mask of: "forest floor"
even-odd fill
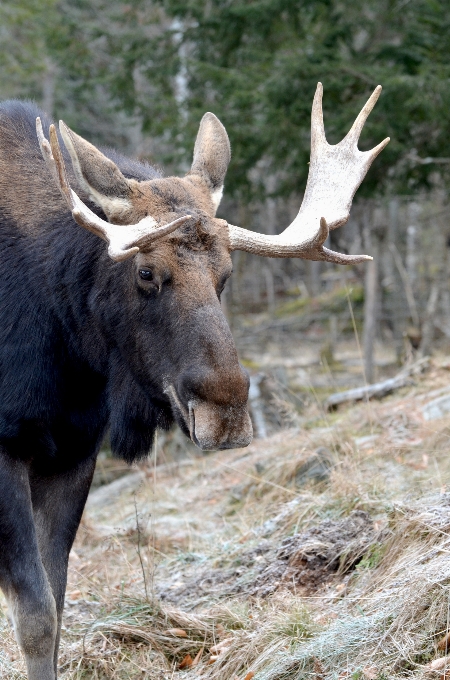
[[[325,370],[317,362],[319,351],[312,340],[296,365],[286,353],[279,355],[290,381],[282,380],[286,395],[295,376],[306,370],[309,399],[304,399],[295,419],[292,404],[285,409],[291,421],[262,439],[256,439],[248,448],[198,456],[190,447],[175,460],[167,454],[168,439],[160,437],[151,460],[130,470],[117,461],[101,457],[93,489],[71,554],[60,658],[62,679],[237,680],[351,679],[450,678],[450,577],[450,363],[443,356],[431,358],[426,371],[412,379],[411,385],[380,401],[348,405],[328,414],[323,408],[322,382],[330,392],[345,362],[350,376],[356,355],[343,345],[336,361],[337,370]],[[0,678],[24,679],[24,666],[4,611],[0,621]],[[392,360],[379,349],[379,366]],[[263,370],[263,354],[255,370]]]

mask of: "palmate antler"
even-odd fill
[[[377,87],[361,111],[345,138],[338,145],[329,145],[326,140],[323,121],[322,102],[323,89],[322,84],[318,83],[313,103],[311,125],[311,157],[307,185],[302,203],[297,217],[280,235],[274,236],[260,234],[228,224],[231,250],[241,250],[264,256],[275,257],[294,257],[313,260],[324,260],[341,264],[351,264],[373,259],[366,255],[345,255],[327,249],[323,245],[328,236],[329,231],[345,224],[349,217],[353,197],[365,176],[372,162],[391,139],[387,138],[372,150],[364,152],[358,151],[357,144],[363,127],[381,92],[381,86]]]
[[[163,226],[158,226],[155,220],[151,217],[146,217],[136,224],[126,225],[114,225],[104,220],[91,211],[71,188],[69,183],[63,158],[59,144],[55,127],[52,123],[49,129],[50,143],[44,136],[41,120],[37,117],[36,124],[37,135],[42,154],[69,207],[76,222],[80,225],[108,242],[108,254],[114,261],[121,261],[127,259],[156,240],[174,231],[190,218],[190,215],[183,216]]]

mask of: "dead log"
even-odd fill
[[[424,371],[428,366],[430,360],[428,356],[406,367],[394,377],[380,382],[330,395],[324,403],[325,410],[332,410],[340,404],[355,401],[367,400],[375,398],[379,399],[403,387],[413,384],[412,377]]]

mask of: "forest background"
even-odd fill
[[[397,364],[418,351],[425,355],[437,344],[448,344],[450,336],[449,247],[448,193],[450,164],[450,15],[446,0],[371,0],[355,3],[350,0],[121,0],[5,0],[0,3],[0,98],[33,98],[52,116],[63,119],[75,130],[97,145],[109,146],[163,167],[168,174],[187,171],[200,118],[211,109],[224,123],[232,143],[232,158],[220,215],[241,226],[269,233],[281,232],[298,211],[308,171],[310,110],[317,81],[324,83],[324,114],[328,140],[334,144],[344,136],[362,105],[377,84],[384,86],[382,95],[365,128],[360,145],[366,150],[388,135],[392,141],[377,160],[357,195],[349,225],[332,234],[332,247],[347,252],[368,252],[376,257],[374,265],[343,268],[297,260],[275,261],[237,253],[225,303],[232,326],[239,327],[242,315],[254,314],[266,324],[284,315],[309,316],[302,329],[327,349],[329,363],[338,340],[353,331],[346,304],[314,313],[313,298],[332,302],[344,292],[354,304],[357,330],[363,330],[366,379],[376,378],[374,347],[377,341],[394,347]]]
[[[74,680],[138,679],[271,680],[425,680],[450,678],[450,394],[449,390],[450,350],[450,13],[448,0],[111,0],[0,0],[0,99],[27,97],[96,145],[109,147],[163,167],[166,174],[187,172],[199,123],[205,111],[212,111],[224,122],[231,141],[232,157],[219,214],[233,224],[271,234],[281,232],[298,212],[307,178],[310,144],[310,110],[317,81],[323,82],[325,127],[329,143],[337,143],[346,133],[371,92],[380,83],[384,90],[362,133],[360,149],[369,149],[389,135],[391,142],[374,163],[355,198],[348,225],[332,232],[330,246],[345,253],[371,253],[375,261],[350,267],[294,259],[276,260],[233,252],[234,272],[221,298],[243,363],[250,373],[249,405],[256,440],[247,448],[201,455],[180,431],[158,432],[150,459],[132,470],[110,455],[107,441],[99,456],[92,490],[70,561],[60,663],[62,677]],[[0,597],[0,679],[25,680],[25,670]],[[390,382],[391,397],[340,406],[333,397],[349,399],[348,387],[366,391],[366,382]]]

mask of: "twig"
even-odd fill
[[[147,583],[144,564],[141,553],[141,533],[138,514],[136,497],[134,493],[134,503],[136,520],[137,534],[137,551],[141,567],[143,578],[145,595],[147,602],[149,599],[148,594]]]

